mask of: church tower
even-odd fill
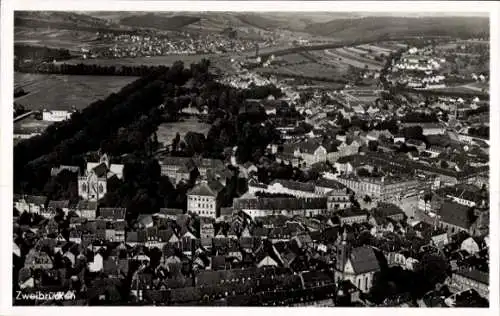
[[[336,248],[336,264],[335,269],[338,271],[343,272],[346,263],[347,263],[350,253],[350,244],[349,246],[346,240],[347,238],[347,231],[345,228],[344,231],[342,235],[342,239],[339,241],[337,241]]]

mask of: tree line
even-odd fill
[[[68,59],[72,57],[70,52],[66,49],[58,49],[46,47],[34,46],[18,44],[14,44],[15,67],[15,71],[19,67],[23,60],[29,59],[33,62],[40,62],[58,60],[63,60]]]
[[[112,76],[135,76],[139,77],[147,75],[163,68],[163,66],[148,66],[144,65],[132,66],[115,66],[113,65],[109,66],[94,64],[65,64],[67,63],[59,64],[48,62],[44,62],[42,63],[37,63],[19,66],[16,70],[20,72],[50,74],[71,75],[89,75]]]

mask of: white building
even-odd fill
[[[42,114],[42,118],[44,121],[57,122],[58,122],[70,119],[72,112],[65,110],[44,110]]]
[[[202,217],[217,218],[217,212],[219,208],[219,194],[223,188],[222,184],[216,181],[210,182],[203,181],[190,190],[187,194],[187,211],[197,214]]]

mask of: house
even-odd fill
[[[434,123],[421,123],[422,128],[423,132],[421,133],[425,136],[430,135],[442,135],[446,133],[446,129],[442,126],[440,124]]]
[[[458,292],[470,289],[477,291],[482,297],[489,299],[489,273],[485,272],[475,269],[461,269],[454,272],[452,275],[451,279],[447,282],[451,290],[455,292]]]
[[[24,267],[27,268],[35,270],[38,269],[45,270],[49,270],[53,268],[53,264],[52,260],[48,254],[42,251],[38,251],[34,249],[31,249],[26,256],[24,264]]]
[[[308,167],[316,163],[321,162],[327,162],[327,149],[315,140],[309,140],[304,142],[297,144],[297,148],[299,149],[299,155],[305,162]]]
[[[420,152],[425,150],[426,148],[425,142],[424,142],[420,140],[413,139],[409,139],[406,141],[406,145],[410,147],[414,147]]]
[[[347,209],[342,209],[335,213],[338,217],[340,221],[341,225],[348,224],[359,223],[363,223],[368,222],[368,218],[369,214],[364,210],[355,208],[351,208]]]
[[[338,193],[346,193],[346,187],[342,184],[339,182],[335,180],[324,177],[320,178],[314,182],[315,187],[314,190],[316,194],[321,195],[326,195],[330,192],[334,191]]]
[[[438,212],[439,220],[439,227],[447,230],[449,234],[454,234],[463,231],[473,235],[473,225],[477,218],[474,213],[474,209],[451,201],[444,201],[440,208]]]
[[[276,179],[269,184],[264,192],[273,193],[281,193],[293,195],[297,197],[315,197],[319,196],[315,193],[315,185],[312,183],[301,182],[297,181],[278,179]]]
[[[241,176],[245,178],[249,178],[250,176],[258,171],[258,168],[251,162],[247,162],[240,166]]]
[[[77,166],[73,166],[61,165],[58,167],[53,167],[51,170],[51,175],[52,177],[56,176],[61,172],[65,170],[78,175],[80,174],[80,168]]]
[[[97,201],[80,200],[77,204],[75,208],[75,211],[80,217],[85,218],[88,220],[95,220],[97,211],[97,205],[98,207]]]
[[[190,190],[187,194],[187,211],[198,215],[202,217],[206,217],[217,218],[218,213],[220,209],[220,205],[221,193],[224,188],[220,182],[216,181],[202,181]]]
[[[160,208],[160,209],[159,213],[153,214],[159,218],[170,219],[175,221],[176,219],[184,213],[182,209],[164,208]]]
[[[100,208],[99,213],[99,218],[105,221],[125,221],[126,213],[126,208]]]
[[[71,230],[69,236],[69,241],[77,244],[81,244],[82,242],[82,234],[81,232],[76,230]]]
[[[103,270],[103,256],[99,253],[98,253],[94,255],[93,261],[89,262],[88,264],[88,268],[90,272],[98,272]]]
[[[211,239],[215,237],[215,234],[213,222],[211,218],[203,217],[201,218],[200,219],[200,238],[203,239]]]
[[[147,214],[140,214],[137,219],[137,222],[139,226],[139,228],[144,229],[150,228],[154,226],[153,218],[151,215]]]
[[[386,203],[382,202],[378,204],[376,209],[372,211],[375,214],[380,217],[387,218],[389,218],[395,221],[399,222],[404,220],[406,216],[402,209],[395,205],[394,204]]]
[[[262,217],[281,214],[287,216],[301,215],[304,216],[313,216],[319,214],[325,214],[327,211],[327,199],[323,197],[307,198],[284,197],[274,198],[252,197],[242,197],[233,199],[233,209],[241,211],[253,218],[258,217]]]
[[[444,249],[442,248],[449,244],[449,240],[448,235],[447,233],[440,233],[442,234],[438,234],[431,237],[431,245],[439,249]]]
[[[459,249],[467,251],[469,254],[473,255],[477,253],[481,250],[480,246],[477,241],[473,237],[469,237],[462,242]]]
[[[333,190],[327,193],[326,195],[328,212],[335,212],[335,211],[344,209],[349,208],[352,206],[351,200],[349,194],[347,193],[347,189],[344,189],[340,190]]]
[[[373,249],[373,248],[367,246],[359,247],[353,249],[344,241],[336,246],[336,256],[335,277],[337,282],[344,280],[348,280],[364,293],[368,293],[372,286],[375,273],[380,272],[380,265]]]
[[[107,241],[120,242],[124,242],[125,240],[125,234],[126,222],[124,221],[114,221],[116,222],[107,223],[105,233],[106,239]]]
[[[57,210],[60,210],[64,212],[64,214],[68,214],[69,210],[69,200],[62,200],[60,201],[50,201],[48,204],[46,209],[41,213],[39,214],[43,216],[43,217],[50,218],[54,217],[57,213]]]
[[[46,202],[47,204],[48,198],[45,196],[26,195],[22,196],[17,196],[14,201],[14,206],[20,213],[27,212],[32,214],[36,214],[40,215],[40,214],[45,212]]]

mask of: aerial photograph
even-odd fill
[[[411,307],[489,307],[490,165],[490,19],[488,15],[379,12],[348,12],[170,11],[158,11],[14,11],[12,305],[17,306],[110,306]]]

